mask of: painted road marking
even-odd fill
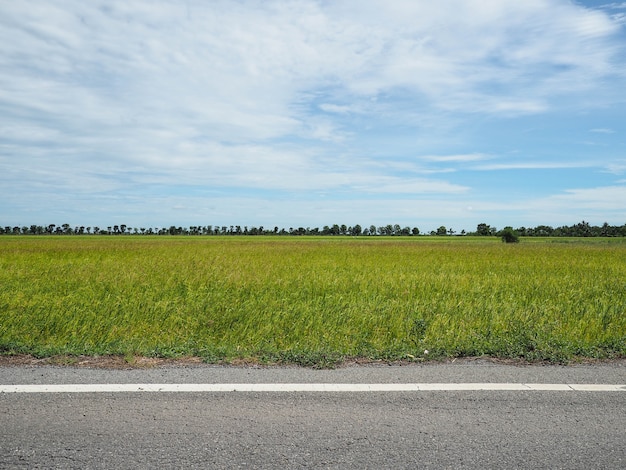
[[[91,393],[144,392],[402,392],[435,391],[566,391],[589,392],[607,392],[626,391],[626,384],[555,384],[533,383],[369,383],[233,383],[229,384],[223,383],[188,383],[186,384],[42,384],[0,385],[0,393]]]

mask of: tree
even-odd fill
[[[445,226],[441,226],[437,229],[436,234],[437,235],[441,236],[442,235],[446,235],[447,233],[447,229]]]
[[[487,224],[485,223],[481,223],[477,225],[476,234],[476,235],[481,236],[487,236],[491,235],[490,228],[491,227]]]
[[[501,237],[503,242],[508,243],[518,243],[519,239],[518,234],[514,231],[512,227],[508,226],[501,231]]]
[[[583,221],[579,223],[575,226],[576,236],[589,237],[591,234],[591,228],[588,222],[587,222]]]
[[[544,225],[539,225],[534,229],[535,236],[551,236],[554,230],[553,227]]]

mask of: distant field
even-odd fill
[[[0,354],[66,355],[199,356],[210,362],[244,359],[265,362],[287,362],[323,366],[350,357],[393,360],[485,355],[539,360],[564,361],[579,357],[626,357],[626,239],[524,239],[518,244],[504,244],[495,238],[429,237],[328,237],[277,237],[1,236],[0,241]]]

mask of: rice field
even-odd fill
[[[30,354],[40,357],[58,355],[109,355],[167,357],[198,356],[209,362],[249,361],[327,366],[348,358],[419,361],[428,358],[482,356],[563,362],[580,358],[626,357],[626,239],[524,239],[518,244],[504,244],[495,238],[441,237],[274,237],[4,236],[0,238],[0,355]]]

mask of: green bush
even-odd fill
[[[518,243],[519,241],[519,237],[517,233],[510,227],[506,227],[506,228],[502,230],[501,235],[502,241],[506,243]]]

